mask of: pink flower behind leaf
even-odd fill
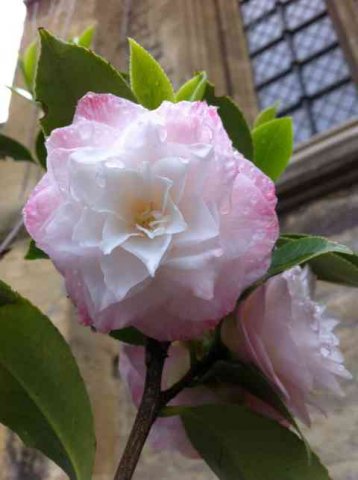
[[[186,388],[169,403],[170,406],[182,406],[187,407],[208,404],[222,404],[224,409],[224,404],[243,404],[255,412],[269,417],[279,422],[283,425],[288,426],[282,416],[269,405],[245,391],[239,386],[226,383],[215,383],[215,385],[201,385],[194,387]],[[151,430],[149,437],[149,442],[152,448],[159,450],[168,450],[177,451],[188,457],[195,458],[199,457],[188,438],[179,415],[163,417],[157,418]],[[142,397],[146,372],[145,361],[145,351],[143,347],[124,345],[121,350],[120,354],[119,369],[122,380],[127,384],[134,403],[138,407]],[[174,342],[169,349],[162,377],[162,390],[169,388],[184,376],[190,368],[190,355],[186,346],[179,342]]]
[[[107,94],[88,94],[79,101],[72,125],[53,131],[46,143],[48,171],[31,195],[24,210],[25,225],[38,246],[48,254],[65,278],[67,289],[78,309],[82,322],[104,332],[133,325],[149,336],[162,340],[190,339],[215,326],[224,315],[231,311],[243,289],[263,275],[269,266],[272,248],[279,234],[275,210],[276,198],[273,182],[233,148],[215,108],[200,102],[163,103],[157,110],[151,111],[129,101]]]
[[[191,444],[188,438],[179,415],[159,418],[155,421],[149,436],[149,442],[153,449],[176,450],[186,456],[194,458],[199,456]],[[121,376],[128,386],[134,403],[138,408],[143,392],[145,375],[144,348],[126,345],[121,349],[119,367]],[[168,352],[168,357],[165,363],[162,380],[162,390],[169,388],[185,374],[190,366],[190,355],[187,349],[177,342],[172,344]],[[189,406],[214,403],[218,403],[218,396],[208,388],[199,386],[194,388],[187,389],[180,393],[175,399],[170,402],[170,406],[180,405]]]
[[[254,291],[240,307],[236,321],[229,320],[224,326],[222,332],[224,342],[241,360],[255,364],[280,390],[290,410],[306,424],[310,424],[308,405],[313,405],[319,408],[319,392],[328,391],[341,395],[342,391],[336,377],[351,378],[350,374],[344,367],[338,339],[332,331],[338,322],[327,315],[322,307],[312,300],[310,294],[310,284],[312,280],[308,268],[295,267],[273,278],[263,286]]]

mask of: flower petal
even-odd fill
[[[123,243],[122,248],[127,251],[130,252],[143,262],[151,276],[154,277],[155,273],[165,254],[171,242],[171,235],[162,235],[154,238],[150,238],[146,236],[132,237]]]
[[[111,94],[104,94],[89,92],[81,98],[77,105],[76,111],[74,117],[74,123],[77,123],[84,119],[101,123],[111,126],[121,133],[125,127],[129,124],[136,118],[146,112],[146,109],[140,105]]]
[[[117,301],[124,299],[130,291],[132,289],[140,285],[148,276],[148,270],[136,256],[128,252],[121,247],[117,247],[110,255],[106,255],[100,258],[100,265],[104,275],[104,280],[107,287],[115,296]]]

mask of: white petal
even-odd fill
[[[101,244],[102,249],[105,254],[109,254],[115,248],[119,246],[131,236],[139,234],[134,232],[130,225],[116,216],[112,214],[107,214],[107,215],[103,230],[103,238]]]
[[[186,231],[176,237],[176,244],[180,245],[187,243],[198,243],[217,237],[219,234],[219,226],[208,208],[201,198],[192,198],[186,201],[185,205],[181,205],[180,207],[186,222],[188,225]]]
[[[164,158],[157,161],[154,165],[152,170],[154,174],[163,177],[170,179],[174,183],[170,189],[170,195],[173,201],[177,204],[180,200],[185,186],[187,169],[188,167],[188,162],[180,158],[176,157],[172,157],[168,158]]]
[[[166,225],[165,230],[166,234],[175,234],[183,232],[188,228],[187,223],[186,223],[182,214],[169,196],[167,203],[165,213],[170,219]]]
[[[205,249],[201,252],[191,254],[184,251],[180,254],[176,256],[173,256],[166,260],[165,265],[176,268],[186,270],[191,270],[205,268],[209,262],[219,258],[223,253],[220,248],[208,250]]]
[[[69,169],[69,187],[71,196],[77,201],[82,202],[90,206],[95,206],[97,201],[103,191],[104,182],[101,170],[101,165],[88,161],[79,161],[79,157],[77,153],[73,153],[71,157]],[[84,154],[87,159],[90,152],[85,152],[81,151],[80,155]]]
[[[104,280],[107,287],[115,296],[117,301],[122,300],[132,288],[137,286],[145,280],[149,276],[148,271],[143,264],[137,257],[126,251],[122,247],[118,247],[109,255],[105,255],[100,259],[100,263],[104,276]]]
[[[93,308],[92,315],[96,316],[103,309],[116,302],[116,298],[112,291],[105,285],[103,273],[98,258],[86,258],[84,257],[81,262],[80,270],[93,304]]]
[[[171,184],[168,179],[157,177],[148,178],[148,172],[131,170],[124,168],[113,167],[105,169],[105,187],[101,199],[97,202],[97,206],[100,210],[114,212],[122,219],[129,222],[133,222],[133,217],[136,212],[138,203],[148,204],[153,203],[157,209],[162,208],[162,202],[164,202]]]
[[[190,149],[191,153],[199,158],[203,159],[207,159],[210,158],[213,152],[213,147],[211,144],[201,143],[196,143],[198,144],[194,144],[190,145]]]
[[[157,269],[171,241],[171,235],[163,235],[151,239],[145,236],[141,237],[130,237],[121,247],[129,252],[130,252],[141,260],[145,265],[151,276],[154,276]]]
[[[147,114],[144,114],[137,120],[133,122],[126,128],[120,141],[120,146],[126,153],[128,159],[128,163],[133,167],[138,167],[144,160],[152,164],[159,158],[166,156],[166,152],[167,146],[165,140],[166,131],[155,116],[154,117],[151,111]]]
[[[82,212],[81,216],[77,224],[75,225],[72,238],[82,246],[85,247],[96,247],[101,243],[102,239],[102,235],[105,218],[104,214],[99,213],[92,210],[88,208],[84,208]]]

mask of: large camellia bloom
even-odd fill
[[[307,424],[311,423],[307,405],[320,407],[318,392],[329,391],[342,396],[342,391],[336,377],[351,378],[350,374],[344,367],[338,339],[332,331],[338,322],[325,314],[324,308],[311,299],[311,291],[313,279],[308,268],[295,267],[271,279],[263,286],[254,291],[240,307],[236,321],[228,320],[222,330],[224,343],[242,360],[253,363],[278,387],[291,411]]]
[[[83,323],[93,325],[97,330],[107,331],[133,325],[154,338],[165,340],[191,338],[216,325],[219,319],[233,309],[235,302],[244,288],[264,274],[270,262],[271,251],[277,237],[276,197],[273,184],[265,175],[233,148],[215,108],[203,102],[163,103],[157,110],[149,111],[139,105],[112,95],[88,93],[78,104],[73,122],[70,126],[54,130],[46,143],[48,171],[33,192],[24,210],[26,227],[38,246],[48,254],[65,278],[68,292],[77,306]]]

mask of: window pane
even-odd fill
[[[245,25],[247,25],[258,19],[271,10],[275,7],[275,0],[251,0],[242,4],[242,13]]]
[[[318,15],[324,13],[326,9],[325,0],[297,0],[287,4],[285,8],[285,14],[287,21],[288,27],[291,29],[296,28],[311,20]]]
[[[306,140],[310,138],[314,133],[312,129],[309,112],[305,108],[301,108],[293,111],[289,115],[292,116],[294,124],[294,132],[295,142],[298,143]]]
[[[308,94],[315,94],[325,88],[333,85],[341,80],[346,78],[350,75],[348,67],[341,50],[338,48],[333,51],[321,56],[317,59],[309,63],[303,67],[302,71],[304,83]]]
[[[332,22],[329,17],[326,17],[297,32],[293,37],[293,41],[297,59],[301,61],[307,59],[313,55],[318,53],[324,49],[335,44],[337,41],[337,37],[333,27]]]
[[[290,49],[285,41],[283,41],[278,44],[258,55],[253,59],[254,73],[256,84],[260,84],[269,80],[290,68],[292,60]]]
[[[338,125],[348,120],[353,117],[358,117],[358,96],[356,88],[353,84],[349,84],[334,90],[328,94],[324,95],[313,102],[313,107],[312,107],[315,120],[318,131],[321,132],[336,125]]]
[[[254,25],[248,29],[247,34],[249,49],[251,54],[273,42],[281,37],[283,32],[283,28],[281,16],[277,13],[274,13]]]
[[[292,72],[276,81],[261,89],[258,92],[260,103],[260,107],[264,108],[278,101],[280,102],[279,112],[295,105],[299,102],[303,95],[299,80],[296,73]]]

